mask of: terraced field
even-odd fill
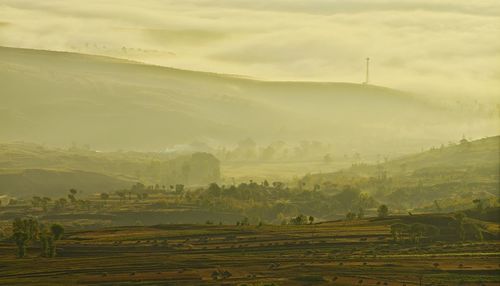
[[[418,246],[411,244],[397,244],[392,241],[389,228],[390,220],[365,219],[353,222],[340,221],[300,226],[239,226],[197,225],[163,225],[151,227],[127,227],[68,233],[58,244],[58,257],[51,259],[38,257],[39,250],[35,244],[28,251],[28,258],[15,259],[15,245],[7,243],[0,244],[0,285],[215,285],[500,285],[500,242],[496,240],[458,243],[443,242],[423,243]]]

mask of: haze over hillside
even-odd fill
[[[17,197],[44,196],[52,196],[64,194],[70,189],[74,188],[84,192],[88,195],[98,192],[109,192],[128,188],[138,182],[154,186],[158,189],[170,189],[179,184],[194,185],[204,185],[220,180],[220,173],[219,162],[213,155],[205,153],[195,153],[184,155],[157,153],[119,152],[97,152],[92,150],[78,148],[60,149],[48,148],[36,144],[14,143],[12,144],[0,144],[0,195],[6,194]]]
[[[469,116],[421,100],[415,95],[377,86],[344,83],[282,82],[259,81],[224,75],[188,71],[149,65],[105,57],[68,53],[8,48],[0,48],[0,84],[2,88],[0,114],[0,141],[20,140],[58,146],[69,146],[72,142],[91,145],[93,149],[115,150],[119,149],[162,150],[169,145],[199,140],[217,145],[230,144],[248,136],[259,142],[269,142],[274,140],[297,141],[309,139],[333,142],[340,152],[360,151],[364,153],[406,152],[455,139],[462,134],[473,137],[495,134],[494,125],[485,119],[472,120]]]
[[[160,0],[121,0],[118,6],[115,1],[89,0],[84,2],[72,0],[34,1],[30,0],[3,0],[0,4],[0,46],[66,51],[105,55],[184,69],[247,75],[266,80],[339,81],[361,83],[364,79],[364,58],[372,58],[372,79],[375,84],[413,91],[436,101],[470,110],[479,102],[484,109],[495,110],[500,82],[498,74],[500,38],[492,36],[500,34],[498,22],[500,7],[497,0],[349,0],[212,0],[194,1]]]

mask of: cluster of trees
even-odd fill
[[[111,199],[112,195],[115,195],[122,201],[135,199],[140,200],[146,200],[151,194],[160,193],[169,193],[179,195],[184,192],[184,185],[182,184],[170,185],[169,187],[156,185],[151,185],[147,186],[141,183],[136,183],[130,187],[130,189],[115,191],[114,194],[104,192],[99,194],[99,199],[102,201],[98,201],[80,198],[79,191],[73,188],[69,190],[66,197],[58,198],[51,198],[47,197],[33,196],[30,202],[32,207],[37,208],[41,208],[45,212],[53,211],[55,212],[59,212],[67,210],[83,210],[100,209],[104,207],[107,201]]]
[[[264,181],[260,183],[251,182],[227,186],[214,183],[205,188],[187,192],[179,197],[180,203],[194,204],[201,208],[217,211],[234,212],[253,218],[257,221],[262,220],[280,222],[298,216],[302,213],[306,213],[316,217],[323,217],[335,215],[350,209],[365,209],[374,208],[379,204],[368,195],[348,186],[336,193],[329,193],[320,189],[312,190],[305,190],[298,187],[291,187],[281,182],[272,182]]]
[[[137,182],[128,189],[113,192],[122,200],[132,200],[133,196],[139,200],[143,200],[148,198],[152,194],[156,194],[161,193],[165,194],[169,193],[179,195],[183,193],[185,188],[184,184],[180,184],[170,185],[169,186],[156,184],[147,186],[139,182]],[[101,199],[106,200],[111,196],[107,193],[101,193]]]
[[[424,238],[430,241],[440,238],[464,241],[468,239],[482,241],[483,239],[483,232],[486,232],[481,225],[470,220],[468,220],[465,214],[461,212],[454,214],[451,220],[443,220],[436,217],[433,222],[423,223],[418,222],[409,224],[397,223],[391,225],[391,233],[395,242],[409,242],[419,244]]]
[[[360,207],[359,208],[357,213],[352,211],[347,212],[346,216],[345,217],[347,221],[351,221],[356,219],[360,219],[364,218],[365,214],[364,208]],[[377,210],[377,214],[379,218],[384,218],[388,216],[389,214],[389,209],[387,205],[383,204],[379,206]]]
[[[35,218],[18,218],[13,221],[12,228],[12,240],[16,243],[17,249],[17,256],[20,258],[25,257],[26,253],[26,247],[38,241],[41,249],[41,255],[44,257],[54,257],[56,254],[56,246],[55,242],[60,239],[61,239],[64,233],[64,228],[58,224],[53,224],[48,227],[39,223]]]
[[[351,221],[357,219],[362,219],[364,216],[364,212],[363,208],[359,208],[359,209],[357,213],[352,211],[347,212],[345,218],[347,221]]]
[[[65,197],[53,199],[46,197],[33,196],[31,200],[31,205],[36,208],[41,207],[45,213],[51,210],[57,212],[65,210],[70,208],[73,209],[90,210],[92,206],[92,202],[89,200],[85,200],[77,197],[78,191],[75,189],[70,189],[68,193],[66,199]]]
[[[312,216],[308,216],[301,214],[297,216],[290,219],[289,224],[296,225],[312,224],[314,221],[314,217]]]
[[[426,237],[431,241],[435,239],[439,236],[440,232],[439,228],[433,225],[418,223],[409,224],[397,223],[392,225],[391,226],[391,233],[395,242],[400,242],[409,241],[416,244],[420,243],[422,238]]]
[[[261,220],[278,223],[298,217],[304,212],[316,218],[333,216],[351,209],[359,209],[355,217],[362,218],[364,214],[364,210],[376,207],[378,203],[369,195],[349,186],[345,186],[332,193],[319,187],[309,190],[294,184],[290,185],[278,181],[272,182],[265,180],[259,183],[252,181],[235,185],[220,185],[212,182],[208,187],[186,190],[184,184],[179,184],[167,186],[153,185],[147,186],[141,183],[134,184],[129,189],[121,190],[111,193],[101,193],[97,199],[80,199],[80,192],[75,189],[71,189],[65,198],[54,199],[34,197],[31,202],[34,207],[57,212],[69,210],[87,211],[92,209],[99,210],[105,207],[109,209],[112,204],[126,204],[142,202],[136,207],[157,209],[171,206],[187,205],[218,212],[229,212],[241,214],[256,223]]]

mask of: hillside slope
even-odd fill
[[[493,168],[499,168],[500,164],[500,136],[494,136],[472,141],[468,141],[464,139],[457,144],[452,144],[448,146],[443,145],[438,148],[432,148],[427,151],[400,157],[381,164],[380,167],[374,166],[366,166],[366,169],[362,166],[351,168],[360,173],[366,172],[373,175],[382,167],[384,171],[394,174],[406,174],[425,171],[423,170],[436,171],[447,171],[471,168]]]
[[[133,181],[97,173],[72,170],[29,169],[25,170],[21,170],[5,172],[0,172],[0,195],[7,195],[18,198],[20,197],[41,196],[51,197],[56,196],[64,196],[70,189],[75,188],[83,192],[87,195],[95,193],[108,192],[128,188],[135,182]]]
[[[409,94],[377,86],[343,83],[289,82],[266,82],[223,75],[174,69],[97,56],[69,53],[0,47],[0,102],[0,141],[20,140],[67,147],[71,142],[90,144],[93,148],[103,150],[130,149],[157,150],[169,144],[184,143],[194,140],[213,141],[220,143],[233,143],[241,138],[252,137],[257,140],[296,140],[310,139],[335,141],[340,151],[350,151],[354,148],[369,152],[382,152],[398,150],[403,152],[456,137],[461,127],[460,118],[448,111],[428,104]]]
[[[445,147],[433,148],[425,152],[406,156],[375,165],[357,164],[347,169],[331,173],[308,175],[301,180],[307,185],[312,186],[318,184],[333,191],[338,188],[349,185],[374,195],[380,201],[389,203],[398,208],[422,208],[433,211],[452,210],[456,208],[472,208],[474,199],[482,199],[487,204],[496,202],[500,194],[500,136],[495,136],[472,141],[465,141]]]

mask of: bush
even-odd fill
[[[387,217],[389,213],[389,207],[388,209],[387,205],[381,204],[383,205],[380,205],[377,211],[378,215],[378,217],[383,218]]]

